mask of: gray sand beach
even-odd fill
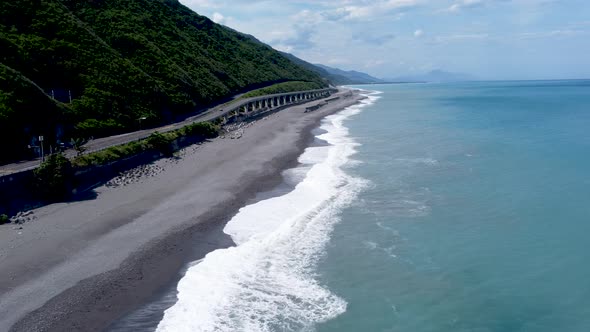
[[[147,301],[160,289],[175,280],[188,260],[197,259],[215,249],[233,245],[231,239],[222,232],[224,223],[259,192],[271,189],[281,182],[281,171],[295,165],[299,156],[312,139],[311,131],[323,117],[356,103],[361,97],[357,94],[344,97],[348,90],[340,90],[340,98],[313,112],[305,113],[306,108],[321,101],[294,106],[260,119],[240,131],[238,135],[230,134],[199,145],[188,147],[175,159],[163,159],[156,162],[157,174],[120,186],[103,186],[95,189],[97,196],[74,202],[49,205],[34,211],[35,220],[20,226],[12,224],[0,226],[0,331],[91,331],[102,330],[114,321]]]

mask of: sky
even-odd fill
[[[252,35],[276,49],[291,53],[307,61],[349,70],[363,71],[379,78],[392,78],[441,70],[472,75],[480,79],[533,79],[590,78],[590,0],[331,0],[232,0],[179,0],[186,6],[218,23]]]

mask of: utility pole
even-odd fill
[[[40,149],[41,155],[41,163],[44,162],[44,150],[43,146],[44,136],[39,136]]]

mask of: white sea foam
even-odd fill
[[[349,163],[357,145],[349,136],[347,128],[343,126],[343,121],[374,101],[376,97],[370,96],[362,104],[353,106],[324,120],[321,128],[327,132],[317,137],[328,142],[329,146],[309,147],[299,159],[307,173],[301,182],[296,185],[294,190],[285,195],[264,200],[245,207],[226,225],[224,232],[230,235],[238,246],[211,252],[198,264],[190,267],[178,286],[178,302],[166,311],[157,331],[287,331],[312,329],[315,323],[326,321],[346,311],[347,303],[318,283],[315,277],[314,268],[329,238],[333,226],[339,219],[339,212],[355,198],[365,181],[347,175],[341,168]]]

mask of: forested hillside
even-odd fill
[[[49,143],[74,137],[104,136],[137,129],[138,119],[145,118],[144,124],[160,124],[171,120],[177,115],[195,111],[213,102],[245,90],[285,81],[306,81],[324,85],[325,81],[317,74],[294,63],[275,50],[244,35],[214,23],[207,18],[193,12],[175,0],[14,0],[0,2],[0,149],[0,161],[23,157],[31,153],[26,148],[33,136],[44,135]]]

